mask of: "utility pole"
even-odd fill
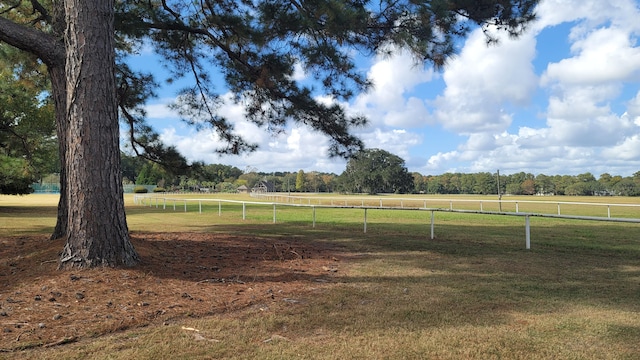
[[[500,181],[500,179],[499,168],[497,171],[497,190],[499,202],[499,211],[502,212],[501,199]]]

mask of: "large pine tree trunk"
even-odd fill
[[[114,33],[113,20],[114,0],[64,0],[66,26],[65,33],[66,63],[66,120],[68,126],[65,168],[67,181],[68,222],[66,232],[66,243],[60,258],[59,267],[63,269],[78,267],[111,266],[130,266],[138,263],[138,256],[130,241],[125,215],[120,166],[119,135],[114,70]]]
[[[68,216],[68,192],[66,170],[66,155],[67,141],[68,123],[66,117],[66,107],[65,103],[66,97],[66,79],[64,66],[49,66],[49,73],[52,84],[52,91],[55,107],[56,127],[58,139],[60,160],[61,164],[60,181],[60,199],[58,205],[58,211],[56,225],[50,239],[57,239],[63,237],[67,234]]]
[[[66,170],[66,156],[68,125],[66,113],[66,86],[65,59],[63,55],[56,61],[48,62],[48,72],[51,80],[52,96],[54,103],[56,127],[59,147],[60,171],[60,197],[57,210],[57,221],[50,239],[56,239],[64,237],[67,233],[68,217],[68,192]],[[63,0],[52,0],[53,7],[51,12],[53,33],[56,39],[63,39],[65,28],[65,22]]]

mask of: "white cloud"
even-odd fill
[[[627,138],[619,144],[613,147],[606,149],[602,153],[603,157],[612,159],[631,160],[640,160],[640,135],[637,134]]]
[[[583,20],[583,22],[576,25],[572,31],[573,36],[577,36],[587,30],[598,26],[604,23],[611,23],[617,26],[628,28],[634,28],[638,29],[639,25],[637,21],[638,7],[637,2],[633,0],[610,0],[606,1],[598,0],[542,0],[537,7],[538,21],[533,24],[533,29],[537,30],[547,27],[551,27],[566,22],[573,22],[579,20]]]
[[[296,81],[302,81],[306,79],[307,75],[302,65],[298,62],[297,61],[294,65],[294,72],[291,78]]]
[[[451,61],[446,68],[443,76],[447,86],[443,94],[436,99],[435,104],[437,108],[435,113],[438,120],[446,129],[462,134],[484,133],[501,133],[511,124],[512,116],[504,111],[504,105],[509,103],[521,106],[529,103],[538,82],[531,63],[535,55],[535,38],[526,34],[518,40],[503,38],[498,46],[487,46],[485,37],[481,30],[476,30],[468,38],[459,56]]]
[[[147,113],[147,117],[150,119],[157,119],[178,118],[179,116],[176,112],[170,109],[168,104],[175,100],[172,98],[163,98],[156,102],[149,104],[147,104],[144,108]]]
[[[404,130],[399,129],[385,130],[377,128],[372,131],[361,135],[362,138],[367,148],[378,148],[383,149],[401,157],[406,161],[409,160],[409,156],[410,148],[422,144],[422,137],[418,134]]]
[[[587,34],[585,38],[577,39],[570,48],[576,56],[549,65],[541,80],[543,85],[556,81],[563,84],[576,85],[596,85],[609,83],[613,81],[623,81],[633,77],[638,77],[640,69],[640,48],[634,46],[629,33],[629,29],[613,28],[609,27],[596,29]]]
[[[455,169],[442,170],[448,167],[451,163],[456,161],[459,155],[455,150],[450,152],[439,152],[429,158],[425,167],[421,169],[424,174],[428,174],[431,172],[437,173],[450,172],[455,172]]]
[[[373,126],[410,127],[424,126],[433,122],[425,104],[423,100],[409,95],[417,85],[430,82],[434,76],[433,69],[424,69],[423,65],[418,65],[407,51],[399,51],[392,56],[386,57],[376,57],[368,73],[368,78],[373,82],[374,86],[369,92],[359,95],[351,107],[351,111],[367,115],[370,119]]]

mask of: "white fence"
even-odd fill
[[[430,238],[435,239],[434,226],[435,212],[443,212],[524,217],[525,221],[525,248],[529,250],[531,245],[530,226],[530,218],[535,217],[614,222],[635,223],[640,223],[640,218],[631,218],[611,217],[611,207],[640,207],[640,204],[616,204],[573,202],[559,202],[492,200],[461,200],[394,198],[382,198],[375,200],[379,205],[367,205],[372,202],[371,198],[363,199],[339,199],[323,197],[292,197],[285,195],[267,195],[263,197],[273,201],[241,201],[224,199],[164,197],[160,194],[135,194],[134,203],[138,205],[167,209],[167,207],[187,212],[187,203],[198,203],[198,211],[202,214],[202,203],[218,203],[218,214],[222,215],[222,203],[233,203],[242,205],[242,220],[246,219],[247,205],[273,206],[273,223],[277,222],[277,206],[312,208],[312,226],[316,227],[316,208],[359,209],[364,211],[363,227],[366,234],[367,230],[367,211],[371,209],[384,210],[427,211],[431,212],[430,220]],[[607,216],[585,216],[565,214],[561,214],[561,205],[607,206]],[[526,212],[519,212],[519,203],[547,203],[557,205],[557,214],[549,214]],[[502,211],[483,211],[483,204],[492,202],[509,203],[515,204],[516,212]],[[454,208],[454,203],[462,203],[479,202],[479,210],[459,209]],[[436,207],[430,208],[426,206],[428,202],[438,203],[449,202],[449,208]],[[397,204],[399,202],[401,206],[385,206],[384,202]],[[410,206],[410,203],[418,203],[423,203],[422,207]],[[311,203],[317,199],[319,203]],[[281,200],[286,198],[286,202]]]

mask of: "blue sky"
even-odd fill
[[[603,173],[628,176],[640,170],[640,2],[632,0],[542,0],[537,10],[538,19],[521,38],[514,40],[504,37],[498,46],[486,46],[484,35],[479,31],[472,32],[460,46],[460,52],[439,72],[428,66],[416,66],[408,54],[398,50],[393,57],[364,59],[358,64],[376,85],[370,92],[360,94],[345,106],[350,112],[365,114],[370,118],[370,126],[355,131],[369,148],[381,148],[402,157],[410,171],[436,175],[448,172],[499,172],[507,174],[523,171],[535,174],[572,175],[589,172],[597,177]],[[235,122],[237,131],[261,146],[256,153],[237,156],[219,156],[214,150],[221,145],[212,130],[198,130],[183,125],[166,105],[176,93],[171,87],[164,87],[158,90],[161,97],[147,106],[150,122],[160,133],[164,142],[174,146],[191,161],[228,164],[243,169],[254,168],[262,172],[303,170],[342,173],[347,162],[327,157],[328,139],[303,126],[290,126],[283,134],[273,136],[245,121],[240,107],[229,102],[220,111]],[[153,56],[143,53],[134,63],[147,65]],[[299,71],[297,78],[304,82],[308,75]]]

